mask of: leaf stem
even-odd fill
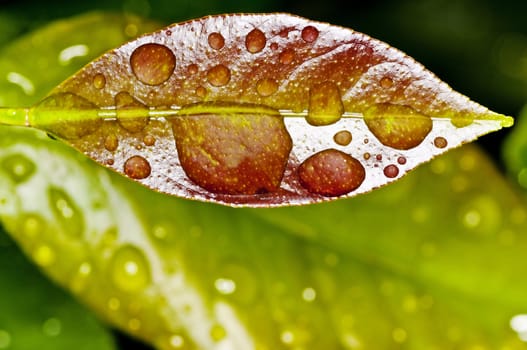
[[[29,108],[18,108],[4,107],[0,107],[0,124],[10,125],[15,126],[29,126]]]

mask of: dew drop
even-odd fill
[[[294,59],[295,55],[294,51],[291,49],[284,49],[279,55],[279,62],[282,64],[287,65],[292,63]]]
[[[302,38],[305,42],[310,43],[315,42],[319,35],[319,33],[318,29],[313,26],[307,26],[302,30],[301,35]]]
[[[219,50],[224,47],[225,41],[224,37],[219,33],[217,32],[213,32],[215,33],[211,33],[208,37],[208,43],[210,47],[216,50]]]
[[[115,161],[113,158],[108,159],[106,160],[106,164],[110,166],[114,165]]]
[[[383,144],[390,147],[401,150],[405,150],[413,148],[419,145],[425,138],[432,129],[432,122],[431,118],[425,115],[421,114],[409,107],[390,104],[378,104],[369,108],[363,113],[365,122],[369,129],[379,140]]]
[[[278,44],[274,42],[270,44],[270,46],[271,50],[276,51],[278,48]]]
[[[188,73],[191,75],[197,74],[199,70],[199,68],[197,64],[190,64],[187,69]]]
[[[50,187],[48,190],[49,205],[53,212],[55,217],[62,225],[63,232],[71,236],[76,237],[82,236],[84,229],[84,221],[82,213],[68,194],[62,190],[56,187]]]
[[[397,177],[399,173],[399,169],[396,165],[392,164],[391,164],[387,166],[386,166],[383,171],[384,175],[389,178],[393,178]]]
[[[133,97],[127,92],[120,92],[114,97],[115,103],[118,123],[125,129],[130,132],[133,133],[139,132],[145,128],[149,121],[148,114],[148,110],[145,105]]]
[[[446,138],[439,136],[434,139],[434,146],[438,148],[442,149],[446,147],[447,147],[448,143],[446,139]]]
[[[146,178],[150,175],[151,171],[151,167],[148,161],[141,156],[137,155],[129,158],[124,164],[124,173],[128,176],[133,179],[142,179]]]
[[[377,154],[375,158],[376,158],[377,161],[381,161],[383,157],[382,154]]]
[[[406,157],[402,156],[398,157],[397,160],[398,164],[402,165],[406,164],[407,160]]]
[[[330,197],[344,195],[354,190],[360,186],[364,180],[365,176],[365,170],[361,163],[356,159],[345,153],[334,149],[329,149],[317,153],[308,158],[299,166],[298,171],[300,182],[309,192]]]
[[[224,64],[220,64],[215,66],[208,70],[207,75],[207,81],[212,85],[218,87],[224,86],[228,84],[230,80],[231,76],[231,74],[230,69],[223,65]]]
[[[261,30],[257,29],[254,29],[248,33],[246,37],[245,44],[247,50],[251,53],[257,53],[261,51],[262,51],[266,44],[266,38],[264,34]]]
[[[172,74],[175,68],[176,60],[172,51],[167,47],[163,45],[152,43],[145,44],[135,49],[130,58],[130,63],[133,72],[137,79],[143,83],[149,85],[158,85],[168,80]]]
[[[278,87],[278,83],[273,79],[269,78],[265,78],[260,80],[259,80],[256,85],[256,89],[258,94],[263,97],[266,97],[271,95],[277,91]]]
[[[130,245],[123,245],[113,255],[109,266],[112,280],[115,286],[121,290],[127,292],[136,292],[148,286],[151,282],[151,274],[148,262],[141,250],[134,246]]]
[[[34,173],[36,168],[34,163],[22,154],[13,154],[4,158],[1,162],[1,166],[15,183],[21,183],[29,179]]]
[[[99,73],[100,74],[96,74],[93,78],[93,84],[96,89],[102,89],[105,87],[106,81],[105,77],[104,75]]]
[[[343,146],[346,146],[350,144],[352,140],[352,133],[346,130],[343,130],[336,133],[333,138],[336,144]]]
[[[11,337],[10,333],[4,330],[0,329],[0,349],[9,349],[11,345]]]
[[[382,88],[389,88],[393,86],[393,80],[389,77],[383,77],[380,81],[379,83]]]
[[[115,151],[118,147],[119,143],[117,136],[114,134],[110,134],[108,135],[107,135],[104,141],[104,145],[105,149],[111,152]]]
[[[341,99],[340,92],[336,84],[332,82],[327,81],[311,87],[309,95],[309,109],[306,119],[309,124],[317,126],[333,124],[339,120],[344,112],[344,107]]]
[[[371,158],[371,154],[367,152],[365,153],[364,153],[363,157],[365,160],[369,160]]]
[[[196,88],[195,93],[198,97],[204,98],[206,96],[207,92],[207,90],[202,86],[200,86]]]
[[[147,146],[153,146],[155,144],[156,140],[154,136],[152,135],[148,134],[143,137],[143,143]]]

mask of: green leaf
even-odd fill
[[[306,204],[365,193],[391,182],[417,166],[435,156],[487,133],[512,125],[513,119],[491,111],[456,92],[411,58],[384,43],[352,30],[291,15],[276,14],[237,14],[210,16],[173,25],[131,41],[104,54],[55,88],[46,98],[30,108],[4,109],[0,115],[0,121],[8,124],[32,126],[55,134],[101,164],[158,191],[182,197],[238,206],[274,206]],[[63,50],[59,56],[62,60],[83,51],[85,46],[76,44]]]

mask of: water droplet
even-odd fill
[[[32,256],[34,260],[37,264],[38,265],[42,267],[47,267],[51,265],[55,262],[56,256],[54,251],[48,246],[44,244],[37,246],[34,250]]]
[[[332,82],[327,81],[314,86],[310,89],[309,100],[309,109],[306,119],[308,123],[316,126],[327,125],[337,122],[341,117],[344,112],[344,107],[341,98],[338,86]]]
[[[259,80],[256,85],[256,89],[258,94],[263,97],[266,97],[271,95],[277,91],[278,87],[278,83],[273,79],[269,78],[265,78],[260,80]]]
[[[148,262],[141,250],[134,246],[130,245],[124,245],[115,252],[110,263],[110,269],[112,280],[115,286],[121,290],[127,292],[135,292],[143,289],[151,283],[151,274]]]
[[[218,87],[224,86],[229,83],[229,82],[231,78],[231,74],[230,69],[223,65],[224,64],[220,64],[215,66],[208,70],[207,75],[207,81],[212,85]]]
[[[258,29],[254,29],[248,33],[246,37],[245,44],[247,50],[251,53],[257,53],[261,51],[262,51],[266,44],[266,38],[263,32]]]
[[[381,161],[383,157],[382,158],[382,154],[377,154],[375,158],[376,158],[377,161]]]
[[[130,58],[130,63],[133,72],[137,79],[143,83],[149,85],[157,85],[161,84],[169,79],[175,69],[176,61],[174,54],[169,48],[163,45],[152,43],[145,44],[135,49]]]
[[[56,187],[50,187],[48,191],[49,204],[57,221],[61,223],[63,231],[66,234],[76,238],[82,236],[84,229],[84,222],[83,215],[69,195],[62,190]]]
[[[71,140],[80,138],[93,133],[101,126],[103,120],[99,117],[97,106],[84,98],[71,93],[58,93],[48,97],[33,107],[29,113],[29,118],[32,125],[39,128],[50,132],[63,138]],[[70,111],[75,109],[76,113]]]
[[[25,156],[21,154],[13,154],[6,157],[1,161],[1,165],[3,169],[7,172],[11,179],[16,183],[21,183],[25,181],[31,177],[35,171],[35,164]]]
[[[392,331],[392,335],[393,339],[396,343],[402,343],[406,341],[407,337],[407,333],[404,329],[400,328],[397,328]]]
[[[220,293],[224,295],[228,295],[234,293],[236,289],[236,284],[233,280],[225,278],[218,278],[214,283],[216,290]]]
[[[319,32],[318,29],[313,26],[308,26],[304,27],[301,33],[301,36],[304,41],[310,43],[314,42],[318,37],[319,36]]]
[[[9,349],[11,345],[11,335],[7,331],[0,329],[0,349]]]
[[[134,98],[127,92],[120,92],[114,97],[118,122],[123,128],[132,133],[135,133],[141,131],[145,128],[149,121],[148,114],[148,110],[145,105]]]
[[[346,130],[343,130],[336,133],[333,138],[336,144],[343,146],[346,146],[350,144],[352,140],[352,133]]]
[[[227,333],[224,327],[218,324],[216,324],[211,327],[210,334],[212,339],[217,342],[225,338],[227,334]]]
[[[276,51],[278,48],[278,44],[275,42],[271,43],[270,46],[271,50]]]
[[[149,162],[141,156],[137,155],[129,158],[124,164],[124,173],[128,176],[133,179],[145,179],[150,175],[151,171],[151,167]]]
[[[106,162],[107,165],[110,166],[114,165],[115,161],[114,159],[110,158],[111,159],[107,159]]]
[[[282,64],[287,65],[292,63],[294,59],[295,55],[294,51],[291,49],[284,49],[279,55],[279,62]]]
[[[347,154],[335,149],[329,149],[314,154],[303,162],[298,169],[298,173],[301,184],[310,192],[325,196],[338,196],[346,194],[354,190],[360,186],[364,180],[365,176],[365,170],[361,163],[356,159]]]
[[[307,302],[313,302],[316,298],[316,292],[313,288],[309,287],[307,288],[305,288],[302,292],[302,299]]]
[[[371,156],[371,154],[367,152],[365,153],[364,153],[363,157],[365,160],[369,160]]]
[[[292,145],[292,141],[281,117],[277,111],[261,107],[254,113],[248,112],[243,114],[236,112],[237,105],[221,105],[223,112],[218,113],[218,108],[214,105],[206,104],[198,106],[200,113],[190,112],[187,116],[184,109],[180,110],[180,115],[185,115],[185,118],[173,118],[172,123],[180,163],[188,177],[197,184],[207,190],[216,193],[239,194],[252,194],[275,191],[280,185]]]
[[[217,32],[213,32],[215,33],[211,33],[208,37],[208,43],[210,47],[216,50],[220,50],[224,46],[225,42],[225,40],[223,36],[219,33]]]
[[[397,159],[398,164],[402,165],[406,164],[407,160],[406,157],[402,156],[399,156]]]
[[[391,164],[387,166],[386,166],[383,171],[384,175],[389,178],[393,178],[397,177],[399,173],[399,169],[396,165],[392,164]]]
[[[446,139],[447,138],[441,137],[439,136],[434,139],[434,146],[441,149],[447,147],[448,143]]]
[[[432,129],[432,122],[431,118],[417,112],[409,107],[390,104],[378,104],[369,108],[363,113],[365,122],[369,129],[379,140],[382,144],[396,149],[405,150],[413,148],[419,145],[425,138]]]
[[[96,74],[93,78],[93,84],[96,89],[102,89],[105,87],[106,81],[105,77],[104,75],[99,73],[100,74]]]
[[[44,322],[42,326],[42,330],[45,335],[49,337],[54,337],[59,336],[62,330],[62,324],[60,320],[56,318],[49,318]]]
[[[154,136],[152,135],[148,134],[143,137],[143,143],[147,146],[153,146],[155,144],[156,140]]]
[[[204,98],[206,96],[207,92],[207,90],[202,86],[200,86],[196,88],[195,93],[198,97]]]
[[[118,147],[119,143],[117,136],[114,134],[110,134],[105,137],[104,145],[105,149],[111,152],[115,151]]]
[[[389,77],[383,77],[379,82],[382,88],[389,88],[393,86],[393,80]]]
[[[198,65],[196,64],[190,64],[187,69],[187,70],[189,74],[189,75],[193,75],[198,73],[199,69]]]

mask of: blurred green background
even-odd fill
[[[79,2],[62,0],[26,0],[4,1],[0,2],[0,47],[29,32],[53,20],[96,10],[102,10],[137,14],[167,24],[216,13],[239,12],[288,12],[313,19],[352,28],[384,41],[404,51],[428,68],[456,90],[493,110],[516,117],[527,100],[527,28],[524,24],[527,2],[508,0],[401,0],[397,1],[379,0],[366,1],[310,0],[254,0],[250,1],[236,0],[221,1],[203,0],[99,0]],[[493,158],[498,165],[502,166],[500,155],[502,142],[507,135],[507,130],[485,137],[478,141]],[[116,332],[122,349],[148,348]]]

